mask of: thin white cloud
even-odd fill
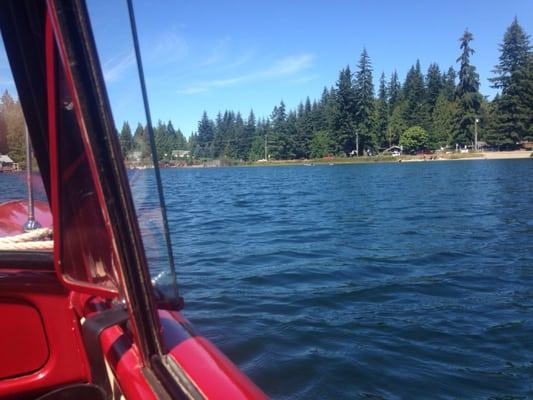
[[[217,64],[223,61],[227,54],[229,45],[229,37],[224,37],[226,38],[219,39],[216,44],[212,50],[210,55],[200,65],[205,66]]]
[[[243,76],[225,79],[215,80],[210,81],[210,86],[217,87],[225,87],[234,85],[244,81],[250,80],[251,76],[243,75]]]
[[[264,72],[265,76],[274,76],[274,77],[292,74],[308,68],[311,66],[314,56],[310,54],[304,54],[302,55],[290,56],[280,60],[276,62],[274,66]]]
[[[149,49],[147,53],[151,63],[166,64],[175,62],[181,59],[187,55],[189,48],[187,41],[181,36],[173,32],[166,32],[163,34],[158,36],[154,41],[154,45]]]
[[[130,53],[120,55],[109,59],[103,63],[102,67],[105,81],[108,83],[114,82],[120,79],[128,69],[129,69],[135,64],[135,60],[133,52],[128,52]]]
[[[209,56],[202,62],[198,65],[205,67],[215,66],[220,70],[226,70],[233,69],[242,65],[245,64],[252,59],[254,52],[250,50],[243,53],[237,56],[231,53],[230,45],[231,41],[229,37],[225,37],[218,40],[212,50]]]
[[[178,94],[187,95],[197,94],[200,93],[205,92],[209,89],[207,87],[203,86],[192,86],[178,91]]]
[[[270,67],[266,69],[255,71],[235,77],[223,79],[204,81],[185,88],[178,91],[178,94],[194,94],[204,92],[214,88],[221,88],[231,86],[242,83],[276,78],[293,75],[311,67],[314,56],[311,54],[303,54],[286,57],[277,61]]]
[[[184,57],[188,51],[188,44],[182,37],[173,32],[167,32],[164,34],[160,35],[152,42],[152,46],[148,47],[142,47],[141,52],[145,66],[147,67],[155,65],[163,65],[176,62]],[[119,80],[127,73],[129,69],[135,66],[135,58],[133,49],[122,52],[122,53],[116,56],[110,58],[104,62],[102,66],[105,80],[108,84]]]
[[[229,69],[235,68],[244,64],[251,60],[254,54],[254,52],[252,51],[248,51],[237,58],[228,64],[224,66],[224,68]]]
[[[292,83],[299,84],[310,82],[316,80],[320,77],[318,74],[311,74],[313,75],[309,75],[305,76],[292,80]]]

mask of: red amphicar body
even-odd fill
[[[24,233],[23,227],[28,219],[28,200],[13,200],[4,203],[0,203],[0,237],[17,235]],[[34,205],[35,219],[40,222],[42,227],[52,228],[52,215],[48,203],[41,201],[35,201]]]

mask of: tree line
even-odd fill
[[[148,135],[147,128],[139,122],[133,134],[129,123],[125,121],[119,134],[119,140],[123,155],[128,158],[146,159],[150,157],[151,153]],[[170,120],[166,124],[159,120],[157,124],[153,129],[156,151],[160,160],[170,160],[172,155],[172,150],[186,149],[190,147],[189,143],[180,129],[176,130]]]
[[[192,156],[198,158],[227,158],[240,160],[320,158],[329,155],[372,154],[395,145],[402,145],[405,151],[432,150],[447,146],[472,145],[477,127],[480,139],[499,149],[513,149],[522,141],[533,141],[533,56],[529,36],[515,18],[506,31],[499,47],[500,55],[490,80],[492,87],[498,89],[497,95],[490,101],[479,92],[479,76],[472,61],[474,35],[466,29],[459,41],[457,70],[452,66],[445,70],[432,62],[424,73],[418,60],[411,67],[402,83],[395,70],[388,78],[382,72],[376,92],[374,87],[372,63],[367,50],[363,49],[354,72],[348,65],[340,71],[335,85],[324,89],[320,98],[312,101],[308,97],[293,110],[288,110],[282,100],[267,118],[256,118],[252,109],[245,118],[240,112],[229,110],[219,112],[213,120],[204,111],[197,128],[188,138],[170,122],[159,121],[153,128],[157,152],[160,160],[171,160],[173,150],[189,150]],[[0,98],[0,153],[10,155],[16,163],[24,160],[24,120],[19,102],[6,91]],[[133,132],[129,122],[124,122],[119,137],[124,157],[148,158],[150,151],[146,127],[139,123]]]
[[[467,29],[460,38],[456,70],[453,66],[443,71],[437,63],[431,63],[424,74],[418,60],[412,65],[402,83],[396,71],[388,79],[382,72],[376,94],[373,82],[373,68],[367,50],[363,49],[354,73],[348,65],[341,70],[334,86],[323,90],[320,99],[312,101],[308,98],[294,110],[288,110],[282,100],[267,118],[256,119],[252,110],[245,120],[240,113],[229,110],[218,114],[212,121],[205,111],[198,125],[198,130],[189,137],[188,146],[194,156],[215,158],[224,157],[251,161],[265,158],[266,151],[272,159],[293,159],[322,157],[328,155],[343,155],[373,153],[400,144],[406,151],[433,150],[447,146],[473,145],[476,128],[479,132],[479,139],[498,149],[514,149],[522,141],[533,140],[533,58],[529,37],[515,18],[506,31],[500,47],[500,56],[489,82],[499,90],[494,99],[489,100],[479,92],[479,76],[471,60],[474,36]]]
[[[0,154],[6,154],[17,163],[25,164],[25,122],[20,103],[10,95],[6,89],[0,98]]]

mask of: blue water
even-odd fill
[[[163,171],[180,286],[186,302],[186,316],[269,395],[281,399],[411,398],[444,399],[488,399],[533,398],[533,160],[499,160],[398,164],[207,169]]]
[[[162,170],[180,288],[186,303],[185,314],[202,334],[208,337],[269,395],[278,399],[533,399],[533,160],[496,160],[397,164]]]

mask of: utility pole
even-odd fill
[[[359,133],[360,132],[356,131],[356,154],[357,158],[359,154]]]
[[[267,139],[267,135],[265,135],[265,145],[264,149],[265,155],[265,160],[268,161],[268,153],[267,149],[268,145]]]
[[[474,146],[476,153],[478,150],[478,130],[477,128],[479,120],[476,116],[475,119],[475,131]]]

